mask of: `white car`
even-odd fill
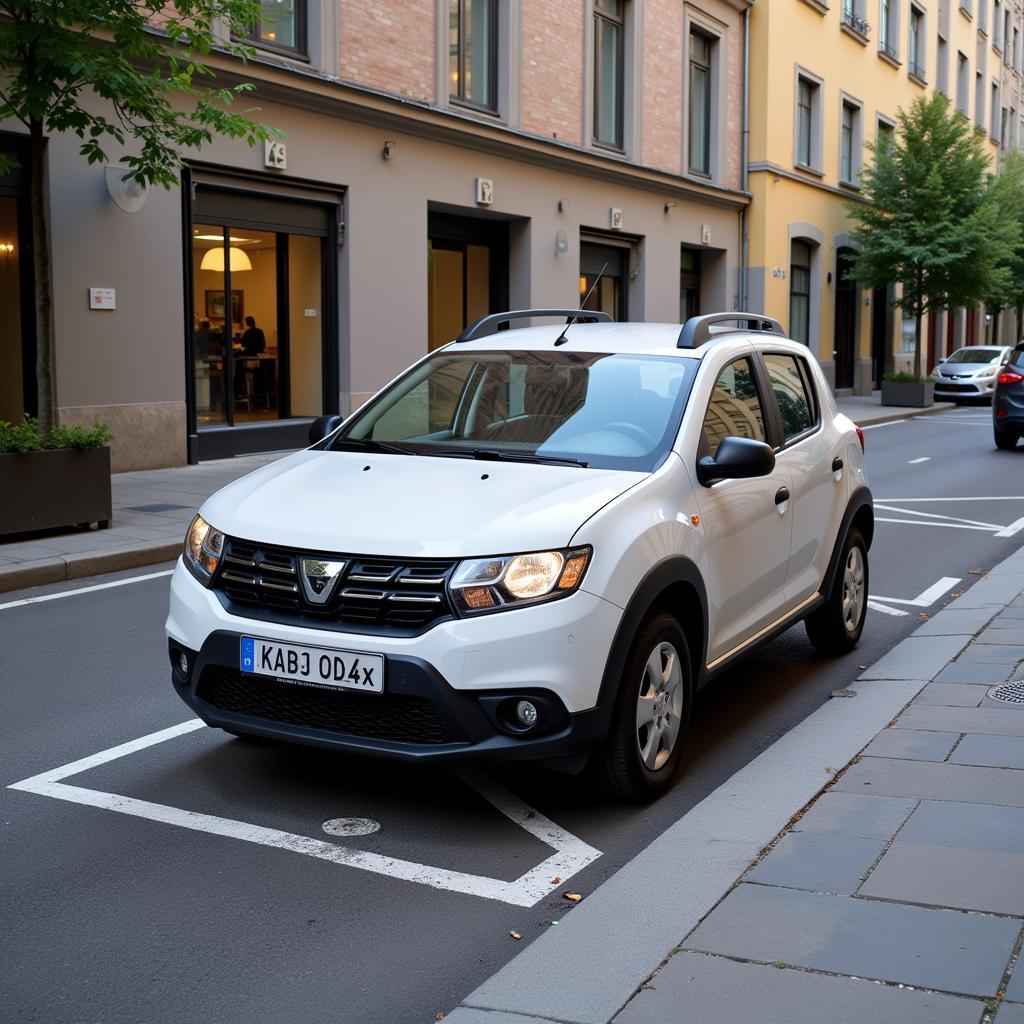
[[[346,421],[327,416],[314,425],[318,442],[229,485],[206,501],[190,528],[173,579],[167,628],[173,686],[205,723],[233,732],[410,760],[530,759],[577,772],[588,762],[614,795],[647,800],[671,782],[696,690],[751,649],[803,619],[814,646],[834,654],[852,649],[860,637],[866,610],[873,507],[863,468],[863,434],[836,407],[823,374],[805,347],[786,339],[777,322],[748,314],[711,314],[676,325],[608,322],[606,314],[530,310],[488,316],[410,368]],[[575,322],[498,331],[499,323],[558,314]]]
[[[975,346],[959,347],[932,370],[933,392],[935,397],[955,401],[976,398],[991,398],[1001,369],[1006,365],[1013,350],[1012,346]]]

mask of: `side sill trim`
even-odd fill
[[[765,638],[768,634],[778,630],[782,626],[790,621],[795,621],[800,617],[800,613],[811,604],[817,602],[821,596],[821,592],[819,591],[806,599],[784,616],[765,626],[755,634],[705,666],[708,672],[714,671],[721,665],[735,657],[747,648]]]

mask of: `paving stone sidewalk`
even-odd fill
[[[112,479],[113,517],[109,530],[55,531],[19,537],[0,537],[0,592],[47,584],[167,561],[176,557],[188,524],[200,504],[218,488],[287,453],[277,452],[209,462],[176,468],[115,474]],[[839,399],[840,409],[861,425],[945,411],[954,407],[944,402],[925,410],[881,406],[877,396],[856,396]]]
[[[665,1024],[682,1020],[711,1024],[866,1024],[896,1021],[929,1024],[1024,1024],[1024,963],[1019,963],[1024,919],[1024,683],[1002,700],[993,698],[994,686],[1024,677],[1024,549],[919,630],[921,649],[903,644],[866,673],[858,688],[884,686],[897,679],[921,679],[922,657],[929,646],[945,651],[947,664],[930,666],[921,692],[788,827],[614,1017],[616,1024]]]

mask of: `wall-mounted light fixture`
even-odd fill
[[[113,201],[123,212],[131,214],[140,211],[148,197],[149,187],[134,179],[128,178],[129,169],[121,166],[109,165],[104,168],[105,183],[108,194]]]
[[[393,158],[397,143],[393,140],[386,140],[382,150],[382,158],[385,160],[389,160]]]
[[[15,249],[15,244],[5,242],[0,244],[0,252],[6,257],[12,255]]]
[[[674,208],[677,204],[672,201],[666,201],[664,204],[664,213],[667,215],[673,207]]]
[[[555,251],[556,255],[563,255],[568,252],[569,246],[569,242],[568,235],[565,229],[560,228],[556,231],[555,240]]]
[[[569,208],[569,200],[564,197],[560,197],[557,203],[557,208],[559,213],[565,213]]]

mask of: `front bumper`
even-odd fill
[[[610,603],[582,591],[560,601],[478,617],[442,622],[417,638],[345,633],[247,619],[229,614],[213,594],[194,580],[179,560],[172,582],[167,628],[173,685],[179,695],[206,724],[255,735],[406,760],[552,759],[581,753],[600,741],[607,732],[611,706],[596,707],[598,690],[621,611]],[[386,688],[382,695],[314,689],[239,673],[239,643],[242,635],[384,655]],[[502,701],[510,696],[531,698],[542,713],[536,729],[525,733],[509,729]],[[185,653],[189,671],[180,669],[181,653]]]
[[[1005,388],[996,393],[993,404],[993,424],[995,429],[1001,431],[1014,431],[1024,433],[1024,391],[1016,394],[1019,384],[1013,393]]]
[[[935,397],[970,398],[991,397],[994,391],[996,381],[995,377],[984,381],[966,380],[951,381],[933,376],[933,393]]]

